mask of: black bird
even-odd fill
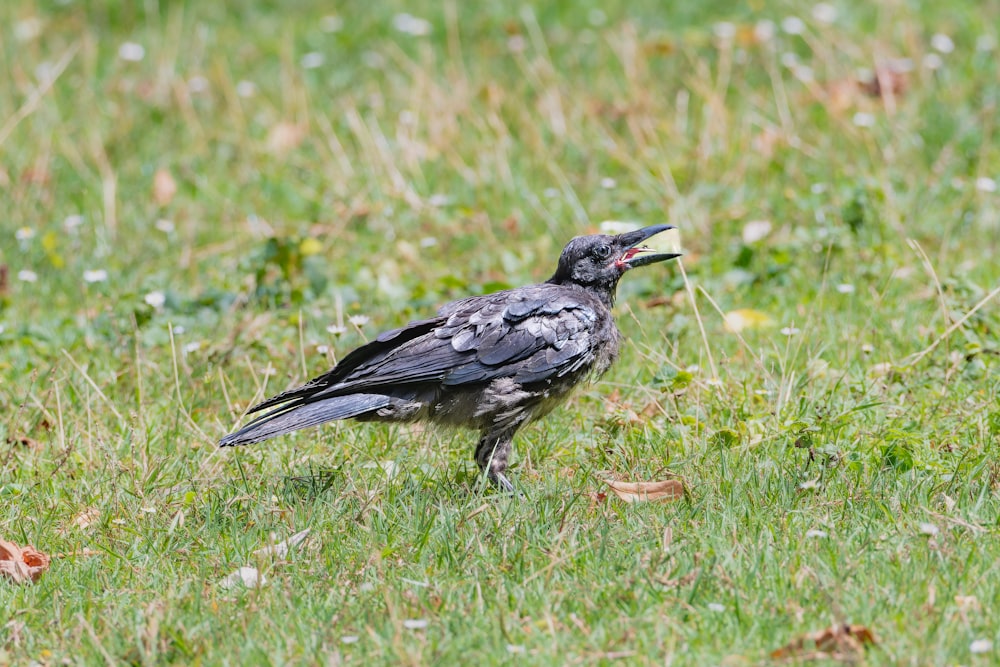
[[[410,422],[418,420],[477,429],[481,435],[475,454],[476,462],[492,482],[507,491],[513,488],[505,473],[514,435],[521,426],[550,412],[582,381],[602,375],[618,356],[620,336],[611,312],[619,279],[631,268],[675,258],[679,254],[663,253],[641,246],[646,239],[674,227],[659,225],[617,235],[592,235],[573,238],[562,251],[556,272],[544,283],[457,300],[442,307],[435,318],[417,321],[384,333],[348,354],[331,371],[255,405],[250,413],[274,408],[219,441],[221,446],[245,445],[333,420],[353,418],[362,421]]]

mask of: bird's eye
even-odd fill
[[[602,260],[606,259],[610,256],[612,251],[610,246],[606,244],[602,244],[595,248],[594,253],[597,258]]]

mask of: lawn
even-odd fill
[[[676,3],[382,3],[11,0],[0,5],[0,536],[52,556],[51,566],[31,585],[0,579],[0,664],[593,664],[758,665],[773,661],[880,664],[989,665],[1000,661],[1000,53],[996,2]],[[472,459],[476,434],[345,422],[238,449],[215,448],[252,403],[324,371],[355,346],[453,299],[547,279],[569,237],[598,231],[606,219],[680,227],[684,259],[635,270],[620,284],[617,317],[626,340],[618,366],[515,440],[516,497],[482,488]],[[685,485],[680,499],[624,503],[606,483],[673,480]],[[771,653],[812,633],[846,623],[873,637]],[[278,556],[259,551],[308,528],[307,539]],[[259,586],[226,583],[239,567],[256,567]]]

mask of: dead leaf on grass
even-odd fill
[[[306,135],[306,128],[302,125],[283,121],[276,124],[270,129],[267,139],[267,146],[269,151],[273,154],[280,156],[285,154],[297,148],[302,142]]]
[[[49,567],[50,559],[48,555],[38,551],[31,545],[20,547],[14,543],[0,539],[0,573],[14,582],[19,584],[36,582]]]
[[[651,501],[670,501],[682,498],[685,493],[684,481],[677,479],[655,482],[623,482],[612,480],[605,480],[605,482],[619,498],[628,503]]]
[[[588,494],[590,502],[589,507],[592,510],[599,505],[605,503],[608,497],[607,493],[600,491],[596,492],[592,492]]]
[[[82,530],[85,530],[93,524],[97,522],[100,517],[100,512],[95,508],[89,508],[74,516],[71,521],[72,525]]]
[[[306,539],[311,529],[308,528],[295,534],[283,541],[254,551],[253,555],[259,558],[270,558],[281,559],[286,557],[292,547],[296,547]]]
[[[153,182],[153,198],[155,203],[159,206],[167,206],[172,200],[176,194],[178,189],[176,182],[170,172],[164,168],[160,168],[154,173]]]
[[[805,635],[774,651],[769,656],[774,659],[817,660],[823,659],[846,660],[855,659],[863,654],[865,646],[878,644],[874,634],[867,626],[843,624]]]
[[[231,589],[241,586],[249,589],[256,588],[265,585],[267,581],[266,577],[255,568],[251,567],[240,567],[235,571],[228,575],[219,582],[220,587],[226,589]]]

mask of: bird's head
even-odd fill
[[[629,269],[675,258],[681,254],[665,252],[646,247],[643,242],[655,235],[675,227],[668,225],[655,225],[616,235],[593,235],[576,237],[567,244],[562,252],[556,272],[548,282],[559,284],[573,284],[605,292],[612,299],[619,279]]]

